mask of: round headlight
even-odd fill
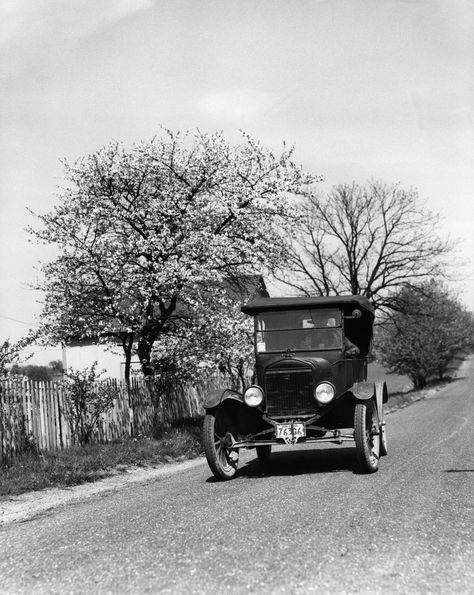
[[[315,397],[318,402],[322,404],[326,404],[330,402],[334,398],[335,392],[334,387],[330,383],[324,382],[318,385],[315,390]]]
[[[251,385],[244,393],[244,401],[248,406],[253,407],[257,407],[262,403],[263,399],[263,392],[261,388],[255,385]]]

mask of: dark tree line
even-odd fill
[[[443,380],[454,359],[462,356],[474,347],[474,317],[447,289],[432,281],[416,287],[405,287],[396,295],[397,309],[378,331],[377,338],[377,350],[381,360],[391,372],[408,375],[416,389],[423,388],[430,377],[436,376]]]

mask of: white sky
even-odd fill
[[[37,260],[47,259],[52,252],[29,243],[24,227],[35,222],[25,207],[41,212],[51,209],[62,174],[61,157],[72,159],[91,152],[113,139],[129,142],[152,139],[161,125],[173,129],[223,130],[230,142],[238,141],[241,128],[277,151],[283,140],[296,144],[296,158],[312,171],[325,176],[325,187],[352,180],[362,183],[373,177],[415,188],[430,207],[444,215],[442,232],[464,240],[455,261],[474,256],[472,190],[474,186],[474,3],[469,0],[151,0],[34,0],[1,0],[0,17],[0,341],[24,335],[39,313],[41,296],[27,287],[35,280]],[[472,265],[464,271],[461,298],[474,310],[474,275]]]

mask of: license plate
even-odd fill
[[[276,439],[281,438],[287,443],[291,443],[295,444],[299,438],[306,436],[305,424],[300,422],[295,422],[289,423],[276,424]]]

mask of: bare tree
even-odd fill
[[[311,196],[301,207],[301,224],[294,238],[290,259],[284,269],[276,274],[276,278],[299,293],[310,295],[335,295],[347,293],[364,295],[373,302],[376,308],[383,311],[392,308],[394,291],[403,285],[439,276],[443,270],[443,258],[451,249],[450,243],[439,238],[437,234],[439,216],[421,206],[416,190],[404,190],[397,185],[388,185],[378,180],[362,186],[356,184],[335,186],[325,197]]]

